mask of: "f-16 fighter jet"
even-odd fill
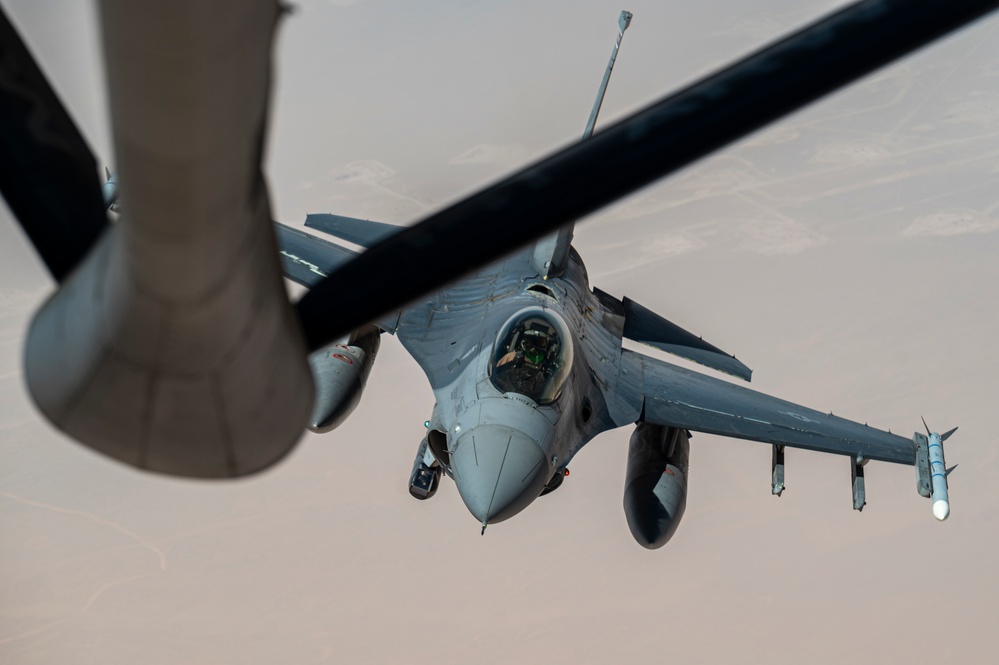
[[[357,403],[383,332],[396,333],[427,373],[437,401],[409,483],[414,496],[430,498],[444,475],[453,477],[466,504],[482,526],[508,518],[563,481],[566,465],[584,444],[605,429],[635,423],[626,497],[629,520],[639,542],[654,547],[668,540],[683,511],[689,432],[704,431],[773,443],[773,492],[783,490],[783,445],[847,455],[852,461],[855,508],[864,506],[863,466],[870,458],[915,465],[920,494],[933,497],[934,513],[941,520],[949,513],[942,434],[916,435],[912,441],[765,396],[622,349],[622,338],[637,340],[748,380],[749,370],[742,363],[628,299],[620,300],[590,287],[567,224],[682,167],[996,8],[997,0],[863,0],[818,21],[626,117],[584,142],[564,148],[405,229],[333,215],[310,216],[308,225],[368,248],[362,255],[280,224],[272,235],[269,198],[263,172],[273,33],[287,6],[274,0],[176,0],[171,3],[100,0],[100,12],[118,176],[101,185],[93,154],[14,26],[0,13],[0,192],[59,287],[35,316],[25,339],[24,380],[39,410],[60,430],[96,451],[140,469],[188,477],[223,478],[251,475],[275,464],[295,445],[305,424],[318,431],[335,428]],[[311,289],[292,309],[281,280],[282,273]],[[585,133],[591,133],[613,63],[613,55]],[[110,224],[106,210],[120,196],[124,206],[118,223]],[[621,18],[614,55],[631,17],[626,11]],[[498,258],[546,234],[529,249],[497,262]]]
[[[594,436],[612,428],[635,425],[630,444],[624,504],[631,533],[643,547],[658,548],[672,537],[685,510],[690,433],[703,432],[764,442],[773,445],[772,491],[778,495],[783,491],[785,445],[841,455],[851,459],[854,508],[864,508],[864,465],[872,459],[916,466],[919,493],[934,498],[933,514],[944,520],[949,510],[941,442],[948,434],[906,438],[788,402],[622,348],[623,339],[634,340],[749,382],[752,371],[739,360],[626,297],[621,300],[590,285],[582,259],[571,245],[572,225],[427,297],[311,356],[310,361],[319,395],[309,428],[326,432],[342,421],[357,403],[378,346],[380,331],[394,333],[424,370],[436,400],[414,463],[409,492],[420,500],[433,497],[444,474],[454,480],[464,504],[482,527],[509,519],[563,483],[570,461]],[[308,287],[316,283],[354,252],[279,224],[278,235],[286,276]],[[367,248],[399,230],[390,225],[335,215],[308,215],[306,226]],[[623,12],[618,38],[583,137],[590,136],[630,13]]]

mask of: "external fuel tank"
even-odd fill
[[[624,499],[624,508],[630,530],[636,542],[649,549],[657,549],[666,543],[676,531],[685,509],[687,484],[689,447],[689,434],[686,430],[644,423],[639,423],[630,440]]]
[[[312,353],[309,357],[309,364],[316,388],[316,395],[312,413],[308,423],[308,430],[317,433],[329,432],[342,424],[358,404],[380,345],[380,331],[372,326],[357,332],[341,342]]]

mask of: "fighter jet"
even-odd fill
[[[533,295],[558,278],[565,292],[550,286],[552,299],[563,303],[544,310],[575,327],[558,345],[580,357],[561,392],[583,398],[581,367],[615,362],[612,356],[585,356],[585,331],[561,310],[579,283],[568,224],[995,9],[996,0],[866,0],[837,12],[640,110],[583,142],[565,148],[397,233],[373,224],[354,225],[347,231],[368,236],[362,255],[279,228],[282,261],[278,256],[262,162],[265,150],[273,35],[288,6],[274,0],[99,1],[118,174],[102,193],[94,156],[17,32],[0,9],[0,192],[60,287],[34,317],[25,344],[25,381],[39,410],[60,430],[93,449],[138,469],[211,479],[252,474],[273,465],[295,445],[307,421],[316,428],[333,427],[351,409],[349,399],[316,421],[312,396],[317,363],[351,371],[324,370],[329,379],[319,394],[356,396],[376,349],[377,331],[399,330],[404,343],[415,344],[420,335],[405,328],[424,294],[475,270],[471,285],[499,268],[496,259],[562,226],[564,232],[533,248],[530,266],[541,279]],[[588,404],[582,435],[637,403],[643,419],[657,397],[627,395],[646,388],[652,369],[636,385],[632,356],[622,353],[616,381],[603,386],[610,405]],[[292,309],[281,282],[281,268],[307,282],[311,290]],[[459,475],[446,453],[463,441],[453,433],[427,467]],[[485,348],[484,343],[444,364],[456,371]],[[309,363],[305,355],[339,339],[344,347]],[[553,425],[561,468],[571,435]],[[119,196],[126,203],[117,224],[109,224],[106,207]],[[560,408],[568,397],[536,401],[537,411]],[[435,296],[442,308],[454,306],[450,288]],[[643,319],[632,312],[621,330],[634,330]],[[453,417],[443,411],[436,432]],[[427,359],[448,350],[426,348]],[[443,378],[428,370],[435,389]],[[684,347],[671,337],[664,347]],[[547,338],[565,333],[554,325]]]
[[[582,258],[571,245],[572,224],[552,235],[406,307],[312,355],[310,361],[319,394],[309,428],[317,432],[329,431],[356,405],[378,347],[379,331],[395,334],[426,374],[435,402],[414,462],[408,490],[417,499],[433,498],[443,476],[452,478],[466,507],[485,531],[488,525],[507,520],[564,483],[570,462],[589,441],[608,429],[632,425],[624,500],[627,522],[636,541],[646,548],[660,548],[675,532],[685,509],[691,436],[694,431],[764,442],[772,445],[772,492],[779,496],[784,490],[784,451],[787,446],[846,456],[850,462],[854,509],[865,506],[864,465],[872,459],[915,466],[919,493],[934,498],[933,513],[944,520],[949,512],[942,443],[950,434],[917,434],[910,439],[763,394],[623,348],[623,339],[633,340],[749,382],[752,371],[741,361],[627,297],[620,299],[590,285]],[[277,226],[286,277],[310,287],[353,252],[290,227]],[[401,231],[391,225],[332,214],[308,215],[305,226],[367,248]],[[633,17],[624,11],[612,54],[584,133],[586,140],[592,133],[622,37]]]

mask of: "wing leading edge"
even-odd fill
[[[305,226],[364,247],[369,248],[406,227],[327,213],[307,214]]]
[[[303,286],[311,288],[334,270],[356,257],[358,253],[291,227],[274,222],[282,268],[285,277]]]
[[[916,465],[917,446],[913,440],[839,417],[827,414],[626,350],[624,354],[639,356],[643,369],[644,421],[701,432],[817,451],[911,465]]]
[[[310,289],[323,280],[329,274],[357,257],[359,253],[292,227],[287,226],[278,222],[274,223],[283,274],[286,278]],[[395,310],[379,317],[371,322],[385,332],[394,333],[398,326],[400,310]]]

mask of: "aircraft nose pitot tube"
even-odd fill
[[[499,424],[482,424],[462,433],[455,443],[451,457],[454,479],[462,499],[468,509],[484,526],[508,519],[522,510],[537,498],[553,471],[541,446],[523,432]]]
[[[676,531],[685,509],[689,450],[689,437],[686,430],[643,423],[639,423],[630,440],[624,500],[624,507],[629,527],[634,538],[641,545],[649,549],[657,549],[666,543]]]
[[[316,388],[316,395],[312,413],[308,423],[308,430],[318,433],[328,432],[342,424],[358,404],[380,344],[380,332],[374,327],[357,332],[346,344],[340,343],[310,354],[309,363]]]

